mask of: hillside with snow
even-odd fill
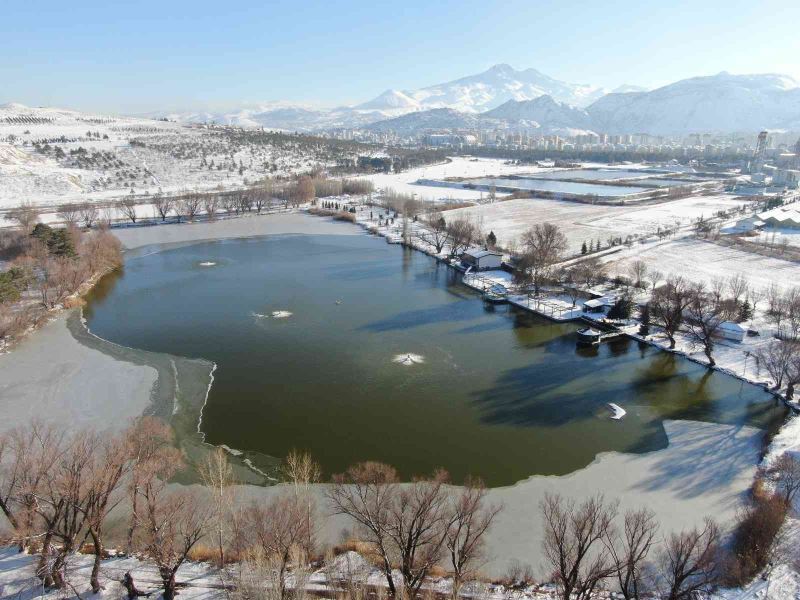
[[[498,107],[483,114],[483,116],[504,120],[516,129],[538,129],[542,133],[559,133],[571,135],[592,129],[592,119],[586,110],[556,101],[548,95],[544,95],[532,100],[510,100]]]
[[[623,133],[642,132],[654,134],[682,134],[696,132],[758,131],[764,129],[800,129],[800,84],[788,76],[768,74],[760,75],[734,75],[724,72],[714,76],[690,78],[647,92],[612,93],[598,100],[587,108],[595,128],[606,133]]]

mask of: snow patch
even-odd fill
[[[422,355],[410,353],[406,353],[404,354],[398,354],[394,356],[392,360],[393,362],[407,366],[424,363],[426,361]]]

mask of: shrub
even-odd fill
[[[630,317],[632,309],[632,300],[624,296],[618,299],[609,311],[608,318],[613,319],[626,319]]]
[[[750,503],[741,510],[733,533],[730,553],[724,562],[723,583],[730,586],[741,586],[753,579],[768,563],[775,540],[787,514],[788,505],[780,495],[758,493],[754,495]]]

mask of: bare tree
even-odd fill
[[[58,206],[58,217],[69,226],[75,226],[79,222],[81,214],[81,205],[74,203],[66,203]]]
[[[311,553],[314,549],[314,537],[315,533],[313,525],[314,521],[315,503],[311,491],[311,485],[319,482],[322,477],[322,470],[318,463],[313,460],[310,453],[292,450],[285,459],[282,466],[284,478],[292,484],[295,497],[305,507],[306,529],[308,536],[306,543],[306,550]]]
[[[179,453],[173,444],[174,437],[171,428],[156,417],[141,417],[127,431],[127,443],[131,467],[131,475],[128,481],[128,495],[130,503],[130,518],[127,534],[126,551],[131,552],[134,546],[134,535],[141,521],[140,502],[142,486],[158,475],[167,478],[179,467],[182,461]]]
[[[41,527],[37,520],[37,508],[47,480],[50,476],[50,470],[64,451],[64,434],[52,427],[34,420],[30,425],[13,429],[4,434],[0,453],[0,494],[2,498],[2,510],[12,525],[17,542],[21,551],[28,547],[30,541],[35,535],[39,537]],[[41,539],[41,549],[42,559],[39,572],[43,572],[46,557],[50,550],[52,534],[45,534]]]
[[[651,269],[649,273],[649,277],[652,289],[654,290],[663,279],[664,275],[661,271],[655,269]]]
[[[754,317],[756,313],[758,305],[766,296],[766,291],[761,288],[750,288],[747,293],[748,295],[748,299],[751,304]]]
[[[87,229],[91,228],[99,218],[99,212],[97,206],[91,202],[87,202],[80,205],[80,219]]]
[[[681,277],[674,277],[670,276],[667,280],[666,284],[654,290],[650,304],[650,315],[654,323],[663,329],[670,343],[670,349],[674,349],[676,344],[675,335],[683,322],[684,314],[692,299],[688,285]]]
[[[648,270],[646,262],[642,260],[635,260],[629,265],[628,272],[631,277],[635,287],[642,288],[645,280],[648,274]]]
[[[449,234],[447,224],[443,216],[440,212],[434,212],[429,216],[425,225],[417,229],[416,236],[423,242],[432,246],[435,250],[437,255],[442,252],[449,238]]]
[[[326,492],[335,513],[347,515],[357,523],[369,542],[373,544],[381,558],[381,567],[392,595],[397,593],[392,574],[392,565],[396,560],[403,576],[404,591],[411,597],[416,595],[425,578],[441,556],[448,525],[447,512],[447,496],[444,485],[447,478],[446,473],[438,472],[429,480],[417,480],[405,486],[399,486],[396,470],[380,463],[368,462],[351,466],[346,473],[334,477],[334,485]]]
[[[209,221],[214,221],[216,217],[219,202],[218,197],[212,194],[205,195],[204,204],[204,209],[206,213],[207,217]]]
[[[102,588],[99,582],[100,567],[104,551],[103,539],[104,527],[107,516],[120,502],[123,496],[118,493],[124,477],[128,474],[131,466],[129,449],[127,445],[127,432],[121,436],[102,439],[102,447],[92,473],[91,484],[85,507],[88,532],[94,547],[94,560],[90,578],[90,582],[93,593],[98,594]]]
[[[787,504],[791,507],[800,489],[800,461],[788,453],[784,453],[776,460],[769,470],[770,474],[776,479],[776,487]]]
[[[161,218],[162,222],[166,220],[170,212],[172,211],[174,203],[173,199],[162,194],[159,193],[153,196],[152,202],[155,209]]]
[[[225,547],[229,524],[232,518],[231,509],[234,503],[234,490],[233,485],[235,481],[232,468],[228,460],[225,450],[221,448],[217,448],[208,454],[198,470],[204,484],[211,492],[212,502],[209,517],[209,528],[213,529],[216,539],[218,555],[218,563],[221,568],[225,565]]]
[[[238,202],[239,209],[242,213],[247,212],[251,212],[253,205],[253,200],[252,196],[250,192],[242,191],[244,192],[239,192],[236,196],[237,204]]]
[[[540,288],[546,281],[552,278],[553,267],[561,260],[567,248],[567,238],[557,225],[545,222],[536,225],[521,235],[524,252],[520,260],[519,271],[522,282],[531,282],[534,287],[534,294],[538,296]]]
[[[164,600],[174,600],[177,582],[176,577],[178,571],[187,558],[192,549],[203,537],[206,512],[200,505],[195,495],[188,491],[166,492],[166,483],[158,477],[151,477],[143,484],[141,490],[145,515],[140,526],[141,546],[157,567],[164,589],[163,596]]]
[[[502,506],[486,506],[486,488],[480,480],[468,480],[460,491],[454,491],[450,496],[449,523],[445,538],[445,545],[453,575],[451,594],[453,600],[458,600],[463,584],[475,578],[485,559],[485,537]]]
[[[260,214],[264,208],[268,208],[271,202],[272,194],[272,181],[266,178],[259,186],[253,189],[253,203],[258,214]]]
[[[792,344],[795,350],[789,362],[786,375],[787,385],[786,397],[787,401],[792,401],[793,399],[795,389],[797,385],[800,385],[800,342],[794,341],[789,343]]]
[[[614,571],[619,589],[625,600],[639,600],[647,590],[645,574],[648,556],[656,542],[658,524],[655,519],[655,513],[649,509],[643,508],[638,510],[625,512],[623,531],[619,534],[613,530],[609,530],[609,534],[606,539],[606,546],[613,560]]]
[[[736,307],[707,292],[702,284],[698,284],[689,291],[690,300],[686,309],[686,317],[683,321],[683,328],[689,335],[693,342],[701,345],[709,363],[709,367],[714,367],[716,363],[713,354],[716,339],[719,335],[722,325],[733,316]]]
[[[774,389],[779,390],[783,385],[785,380],[789,374],[793,363],[800,354],[800,343],[791,340],[777,339],[767,345],[759,347],[756,353],[756,359],[759,368],[764,368],[773,380],[774,384]]]
[[[136,203],[135,199],[126,197],[118,201],[117,206],[118,210],[127,218],[133,223],[136,223],[137,218]]]
[[[16,222],[25,233],[30,233],[34,226],[39,220],[39,211],[31,201],[24,201],[17,207],[8,211],[5,216],[6,220],[11,220]]]
[[[391,509],[394,505],[398,486],[397,472],[390,466],[375,462],[366,462],[351,466],[345,473],[333,476],[334,485],[327,490],[326,494],[334,513],[346,515],[356,522],[368,541],[373,544],[381,558],[381,567],[392,595],[397,594],[392,574],[392,554],[391,539],[388,533]]]
[[[250,550],[247,559],[251,566],[274,573],[273,580],[268,583],[279,592],[276,596],[282,600],[289,596],[286,576],[293,558],[304,560],[310,550],[304,545],[309,538],[308,525],[304,504],[291,494],[285,494],[272,499],[265,505],[254,503],[244,511],[243,518],[244,526]]]
[[[692,600],[700,594],[706,594],[710,592],[716,581],[717,556],[720,537],[719,529],[713,521],[706,520],[703,528],[695,528],[678,533],[673,533],[667,538],[659,561],[660,575],[661,597],[667,600]]]
[[[295,199],[295,205],[311,202],[315,197],[315,187],[312,179],[308,176],[302,176],[297,183],[294,195]]]
[[[474,224],[464,217],[460,217],[453,220],[446,226],[447,230],[447,241],[450,246],[450,256],[455,257],[459,256],[464,252],[469,249],[478,237],[478,233]]]
[[[592,497],[577,505],[572,501],[565,501],[561,496],[548,493],[540,504],[543,516],[545,532],[542,546],[547,560],[559,589],[561,600],[569,600],[574,596],[578,600],[588,600],[602,582],[613,575],[616,571],[602,540],[608,539],[617,508],[617,503],[607,505],[602,495]]]
[[[202,200],[201,196],[198,194],[193,192],[183,196],[178,203],[180,205],[180,209],[176,209],[176,211],[183,215],[188,220],[194,220],[194,219],[200,211]]]
[[[737,306],[740,304],[743,298],[747,297],[749,288],[749,283],[746,277],[742,273],[737,273],[729,278],[727,282],[727,289],[731,297]]]
[[[36,498],[36,512],[45,525],[45,536],[50,538],[50,546],[54,554],[52,561],[48,561],[46,553],[42,555],[43,560],[40,564],[40,575],[46,584],[51,583],[61,590],[67,586],[66,563],[76,550],[80,537],[86,533],[95,456],[99,443],[99,437],[92,432],[80,432],[69,440],[64,450],[48,469],[39,493]]]
[[[575,307],[578,299],[581,295],[579,284],[582,278],[582,274],[577,266],[565,270],[563,275],[564,283],[564,288],[567,294],[570,298],[572,302],[572,306]]]
[[[576,264],[573,268],[577,280],[589,289],[596,283],[602,280],[605,274],[605,266],[597,257],[587,257]]]

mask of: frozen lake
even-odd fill
[[[565,170],[547,172],[535,175],[536,178],[561,180],[566,179],[608,180],[621,180],[639,177],[643,177],[654,173],[648,171],[619,169],[567,169]]]
[[[555,180],[545,180],[522,178],[482,178],[474,179],[464,182],[484,186],[493,186],[523,190],[539,191],[577,195],[585,195],[594,194],[600,196],[623,196],[648,191],[648,188],[633,186],[625,186],[605,185]]]
[[[250,452],[258,465],[269,469],[292,448],[308,449],[330,475],[354,462],[371,458],[395,465],[405,478],[444,466],[458,482],[468,474],[480,475],[492,486],[511,484],[535,474],[566,474],[586,466],[602,451],[641,453],[666,447],[665,419],[685,419],[768,428],[784,415],[767,392],[687,360],[629,340],[593,348],[576,348],[574,333],[578,324],[557,324],[507,306],[489,307],[460,282],[460,275],[431,258],[369,236],[311,235],[275,235],[266,237],[197,243],[129,258],[122,272],[105,277],[89,297],[85,313],[91,332],[121,345],[180,356],[205,358],[218,364],[201,425],[207,441]],[[609,401],[628,411],[621,421],[610,420]]]

